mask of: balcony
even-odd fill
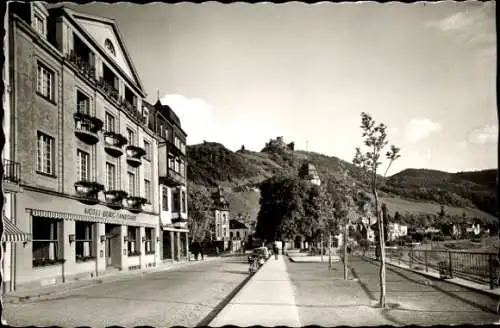
[[[96,76],[95,69],[90,63],[85,60],[80,56],[73,50],[71,50],[66,56],[66,60],[74,66],[79,74],[93,81],[97,80],[96,79]]]
[[[108,99],[114,101],[114,102],[119,103],[119,94],[118,90],[114,88],[110,82],[102,78],[100,78],[97,82],[97,87],[105,94]]]
[[[183,177],[172,169],[168,168],[166,171],[166,175],[162,176],[159,177],[160,181],[160,183],[170,187],[175,187],[183,185],[185,185],[186,181],[184,177]]]
[[[104,192],[106,203],[107,206],[114,209],[119,209],[123,207],[123,199],[124,199],[128,196],[127,192],[126,192],[122,190],[109,190]]]
[[[87,204],[94,204],[98,203],[98,193],[103,190],[104,190],[104,186],[101,184],[93,181],[85,180],[81,180],[75,183],[75,188],[76,194],[80,201]]]
[[[75,135],[83,141],[91,145],[95,144],[99,141],[98,132],[103,128],[103,122],[99,119],[90,115],[78,112],[74,114],[75,126]]]
[[[3,188],[5,192],[21,192],[20,181],[20,163],[9,160],[4,160],[3,165],[3,171],[4,169],[3,178]]]
[[[138,213],[143,211],[143,206],[147,201],[144,197],[131,196],[126,198],[127,209],[131,212],[134,213]]]
[[[116,157],[122,156],[124,151],[123,150],[123,146],[128,142],[126,138],[122,135],[114,132],[109,131],[104,133],[105,145],[104,144],[105,150],[109,155]]]
[[[143,148],[136,146],[132,145],[128,145],[126,151],[127,149],[127,161],[131,166],[136,167],[140,166],[142,163],[142,158],[146,153],[146,152]]]
[[[169,152],[170,151],[173,155],[178,156],[185,157],[185,153],[178,147],[175,144],[175,143],[170,140],[167,140]]]
[[[119,104],[122,109],[126,112],[128,113],[141,124],[146,124],[145,119],[142,115],[137,109],[137,106],[134,105],[127,100],[123,98],[119,100]]]

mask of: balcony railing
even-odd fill
[[[84,179],[76,182],[75,185],[75,190],[78,197],[82,200],[89,203],[93,204],[98,202],[98,193],[104,190],[104,186],[97,182]]]
[[[123,206],[123,199],[126,199],[128,195],[126,191],[120,190],[106,190],[108,191],[104,191],[105,199],[108,206],[112,208],[122,208]]]
[[[83,141],[89,144],[94,144],[99,141],[98,132],[102,129],[103,125],[102,120],[87,114],[79,112],[74,114],[75,126],[75,134]]]
[[[130,211],[135,213],[142,212],[143,208],[143,205],[148,201],[144,198],[142,197],[132,196],[131,196],[126,198],[127,209]]]
[[[20,180],[20,163],[14,161],[8,160],[4,160],[3,165],[3,169],[4,171],[3,176],[3,180],[14,184],[19,184]]]
[[[109,82],[105,80],[101,77],[97,82],[97,85],[99,89],[105,93],[108,98],[116,102],[119,102],[119,94],[118,90],[113,87]]]
[[[136,167],[142,164],[142,158],[146,153],[145,149],[142,148],[137,146],[132,145],[128,145],[130,146],[127,146],[127,162],[132,166]]]
[[[173,170],[174,169],[168,168],[167,171],[166,176],[160,176],[160,182],[165,185],[173,187],[183,185],[186,183],[186,179],[178,173]]]
[[[117,157],[123,155],[123,147],[128,141],[124,136],[118,133],[108,131],[104,133],[105,145],[105,151],[112,156]]]
[[[71,63],[77,68],[79,73],[85,76],[90,79],[95,81],[96,77],[95,68],[87,61],[77,54],[76,54],[74,50],[72,50],[66,55],[66,59]]]
[[[146,123],[145,119],[142,114],[137,110],[137,106],[134,105],[127,100],[122,98],[119,102],[120,106],[128,113],[137,120],[138,120],[139,123],[144,124]]]

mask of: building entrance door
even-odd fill
[[[111,243],[112,239],[108,237],[107,239],[106,237],[106,248],[105,252],[106,262],[106,267],[108,267],[112,266],[111,248]]]

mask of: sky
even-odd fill
[[[297,2],[281,4],[250,4],[244,3],[222,4],[216,2],[168,4],[158,3],[143,5],[124,3],[115,4],[93,3],[85,5],[67,5],[76,10],[115,19],[148,95],[146,101],[155,102],[159,91],[162,103],[170,105],[182,120],[183,129],[187,132],[189,145],[208,141],[219,142],[234,151],[243,145],[249,150],[260,151],[271,138],[283,136],[286,142],[294,141],[296,149],[307,150],[352,161],[355,147],[363,146],[360,112],[368,112],[376,121],[387,124],[389,142],[401,148],[401,157],[392,165],[388,175],[410,168],[427,168],[451,172],[497,168],[498,120],[496,102],[496,39],[494,2],[444,2],[404,4],[397,2],[381,4],[375,2],[306,4]]]

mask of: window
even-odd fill
[[[94,224],[92,223],[80,221],[75,221],[75,253],[77,262],[81,261],[85,261],[87,259],[92,258],[92,247],[93,241],[92,243],[93,230]]]
[[[105,114],[105,131],[108,132],[114,132],[115,130],[115,120],[114,116],[107,112]]]
[[[147,201],[147,203],[151,203],[151,184],[149,180],[145,179],[144,181],[145,187],[145,197]]]
[[[35,30],[40,34],[44,36],[46,35],[45,19],[41,16],[38,14],[34,14],[34,18],[33,23]]]
[[[186,195],[185,191],[181,191],[181,209],[182,213],[186,213]]]
[[[173,193],[172,198],[173,196],[173,212],[177,212],[178,213],[180,209],[180,194],[178,190],[175,190]]]
[[[54,175],[54,155],[55,154],[54,147],[55,142],[53,138],[38,131],[37,158],[37,171],[42,173]]]
[[[115,190],[116,184],[116,169],[115,165],[110,163],[106,163],[106,191]]]
[[[149,110],[145,107],[143,107],[143,118],[146,125],[150,124],[149,123]]]
[[[168,159],[168,165],[169,169],[174,170],[175,170],[175,160],[173,156],[169,154]]]
[[[169,139],[170,131],[168,127],[165,127],[164,133],[164,137],[167,139]]]
[[[138,242],[137,238],[138,232],[138,228],[136,227],[128,227],[127,235],[128,237],[127,245],[128,251],[128,256],[136,256],[140,255],[140,249],[138,246]]]
[[[114,56],[115,56],[116,52],[115,54],[115,49],[113,44],[110,39],[106,39],[104,44],[106,49]]]
[[[81,92],[79,91],[77,91],[77,110],[79,113],[88,114],[90,113],[90,101],[88,97]]]
[[[180,171],[180,160],[178,157],[175,161],[175,169],[174,167],[175,172],[179,173]]]
[[[183,160],[181,160],[180,163],[180,174],[183,178],[185,175],[185,165]]]
[[[169,207],[168,204],[168,190],[167,188],[163,188],[162,197],[162,210],[167,211],[168,211]]]
[[[56,264],[60,258],[59,249],[59,229],[60,221],[46,218],[34,217],[32,219],[32,251],[33,267],[52,264]]]
[[[135,196],[135,174],[132,172],[128,172],[128,192],[129,196]]]
[[[160,123],[159,132],[159,133],[161,137],[165,137],[165,134],[164,125]]]
[[[77,150],[77,178],[81,181],[88,181],[90,178],[90,158],[89,154],[83,151],[79,150]]]
[[[154,254],[154,245],[155,245],[153,241],[154,239],[154,229],[152,228],[145,228],[145,240],[146,238],[145,245],[145,253],[148,254]]]
[[[54,96],[54,91],[53,93],[54,87],[53,85],[54,81],[54,73],[42,64],[38,63],[37,76],[37,93],[50,100],[53,100]]]
[[[135,145],[135,134],[133,130],[129,129],[127,129],[128,143],[131,145]]]
[[[144,141],[144,148],[146,153],[145,155],[145,159],[147,160],[151,160],[151,143],[147,141]]]

